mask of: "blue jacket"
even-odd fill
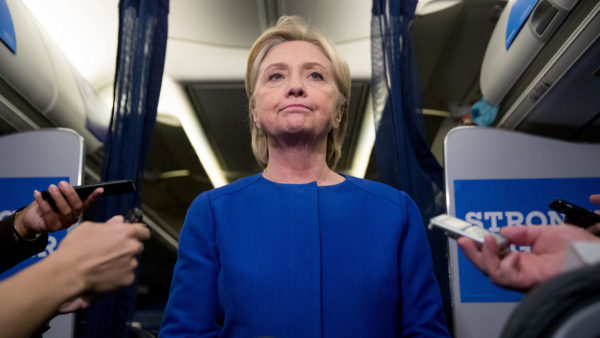
[[[258,174],[200,195],[191,205],[180,235],[178,257],[160,333],[161,337],[348,337],[447,336],[439,289],[433,271],[430,253],[424,227],[414,202],[404,193],[382,184],[347,176],[344,182],[331,186],[317,186],[315,182],[304,184],[281,184],[270,181]]]

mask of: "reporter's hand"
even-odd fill
[[[55,203],[56,207],[56,212],[47,201],[43,199],[39,191],[34,191],[34,201],[20,213],[17,216],[15,220],[15,228],[22,237],[27,238],[35,238],[36,235],[62,230],[77,222],[83,211],[89,207],[97,197],[103,192],[103,188],[98,188],[84,201],[81,200],[72,186],[65,181],[61,181],[58,185],[50,185],[48,191]]]
[[[59,248],[53,255],[63,255],[71,263],[83,282],[83,293],[94,293],[110,291],[130,284],[134,281],[136,268],[138,264],[137,255],[142,252],[144,247],[142,241],[150,237],[150,231],[140,223],[124,223],[122,216],[115,216],[106,223],[100,223],[84,222],[69,234],[61,243]]]
[[[600,241],[600,239],[580,228],[567,225],[558,226],[508,226],[501,229],[501,234],[507,237],[512,244],[524,246],[531,246],[531,252],[512,252],[503,258],[499,254],[499,249],[494,239],[487,235],[481,248],[477,247],[474,241],[464,237],[458,238],[458,244],[467,258],[480,270],[488,276],[492,282],[501,286],[519,290],[527,290],[544,281],[558,274],[561,270],[566,250],[572,241]]]

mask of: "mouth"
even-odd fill
[[[311,110],[308,106],[301,104],[290,104],[285,106],[280,110],[284,110],[292,108],[301,108]]]

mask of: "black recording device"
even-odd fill
[[[593,212],[589,210],[577,205],[560,199],[557,199],[552,202],[549,205],[550,208],[559,212],[563,213],[565,216],[565,223],[573,224],[579,226],[583,228],[587,228],[591,226],[596,223],[600,223],[600,215]]]
[[[132,180],[114,180],[116,181],[103,182],[95,184],[77,186],[73,187],[82,201],[86,199],[98,188],[103,188],[104,190],[103,195],[108,195],[123,194],[130,193],[135,191],[135,186]],[[46,200],[51,205],[54,210],[56,210],[56,206],[54,201],[48,191],[41,191],[42,198]]]
[[[125,217],[125,221],[129,223],[141,223],[143,218],[143,213],[141,209],[137,208],[133,208],[128,211]]]

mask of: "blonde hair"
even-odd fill
[[[315,28],[308,25],[305,20],[297,16],[281,16],[276,25],[264,31],[254,43],[249,54],[245,79],[245,86],[249,103],[249,122],[252,140],[251,145],[254,156],[261,167],[266,167],[268,160],[268,153],[267,134],[261,129],[257,128],[253,121],[252,111],[254,104],[253,96],[255,91],[259,68],[270,49],[284,42],[291,41],[305,41],[316,45],[332,63],[337,88],[340,95],[336,109],[340,109],[341,115],[339,126],[329,131],[327,138],[326,160],[329,168],[334,169],[341,155],[341,149],[347,128],[351,81],[349,68],[347,62],[337,50],[333,43],[326,38]]]

